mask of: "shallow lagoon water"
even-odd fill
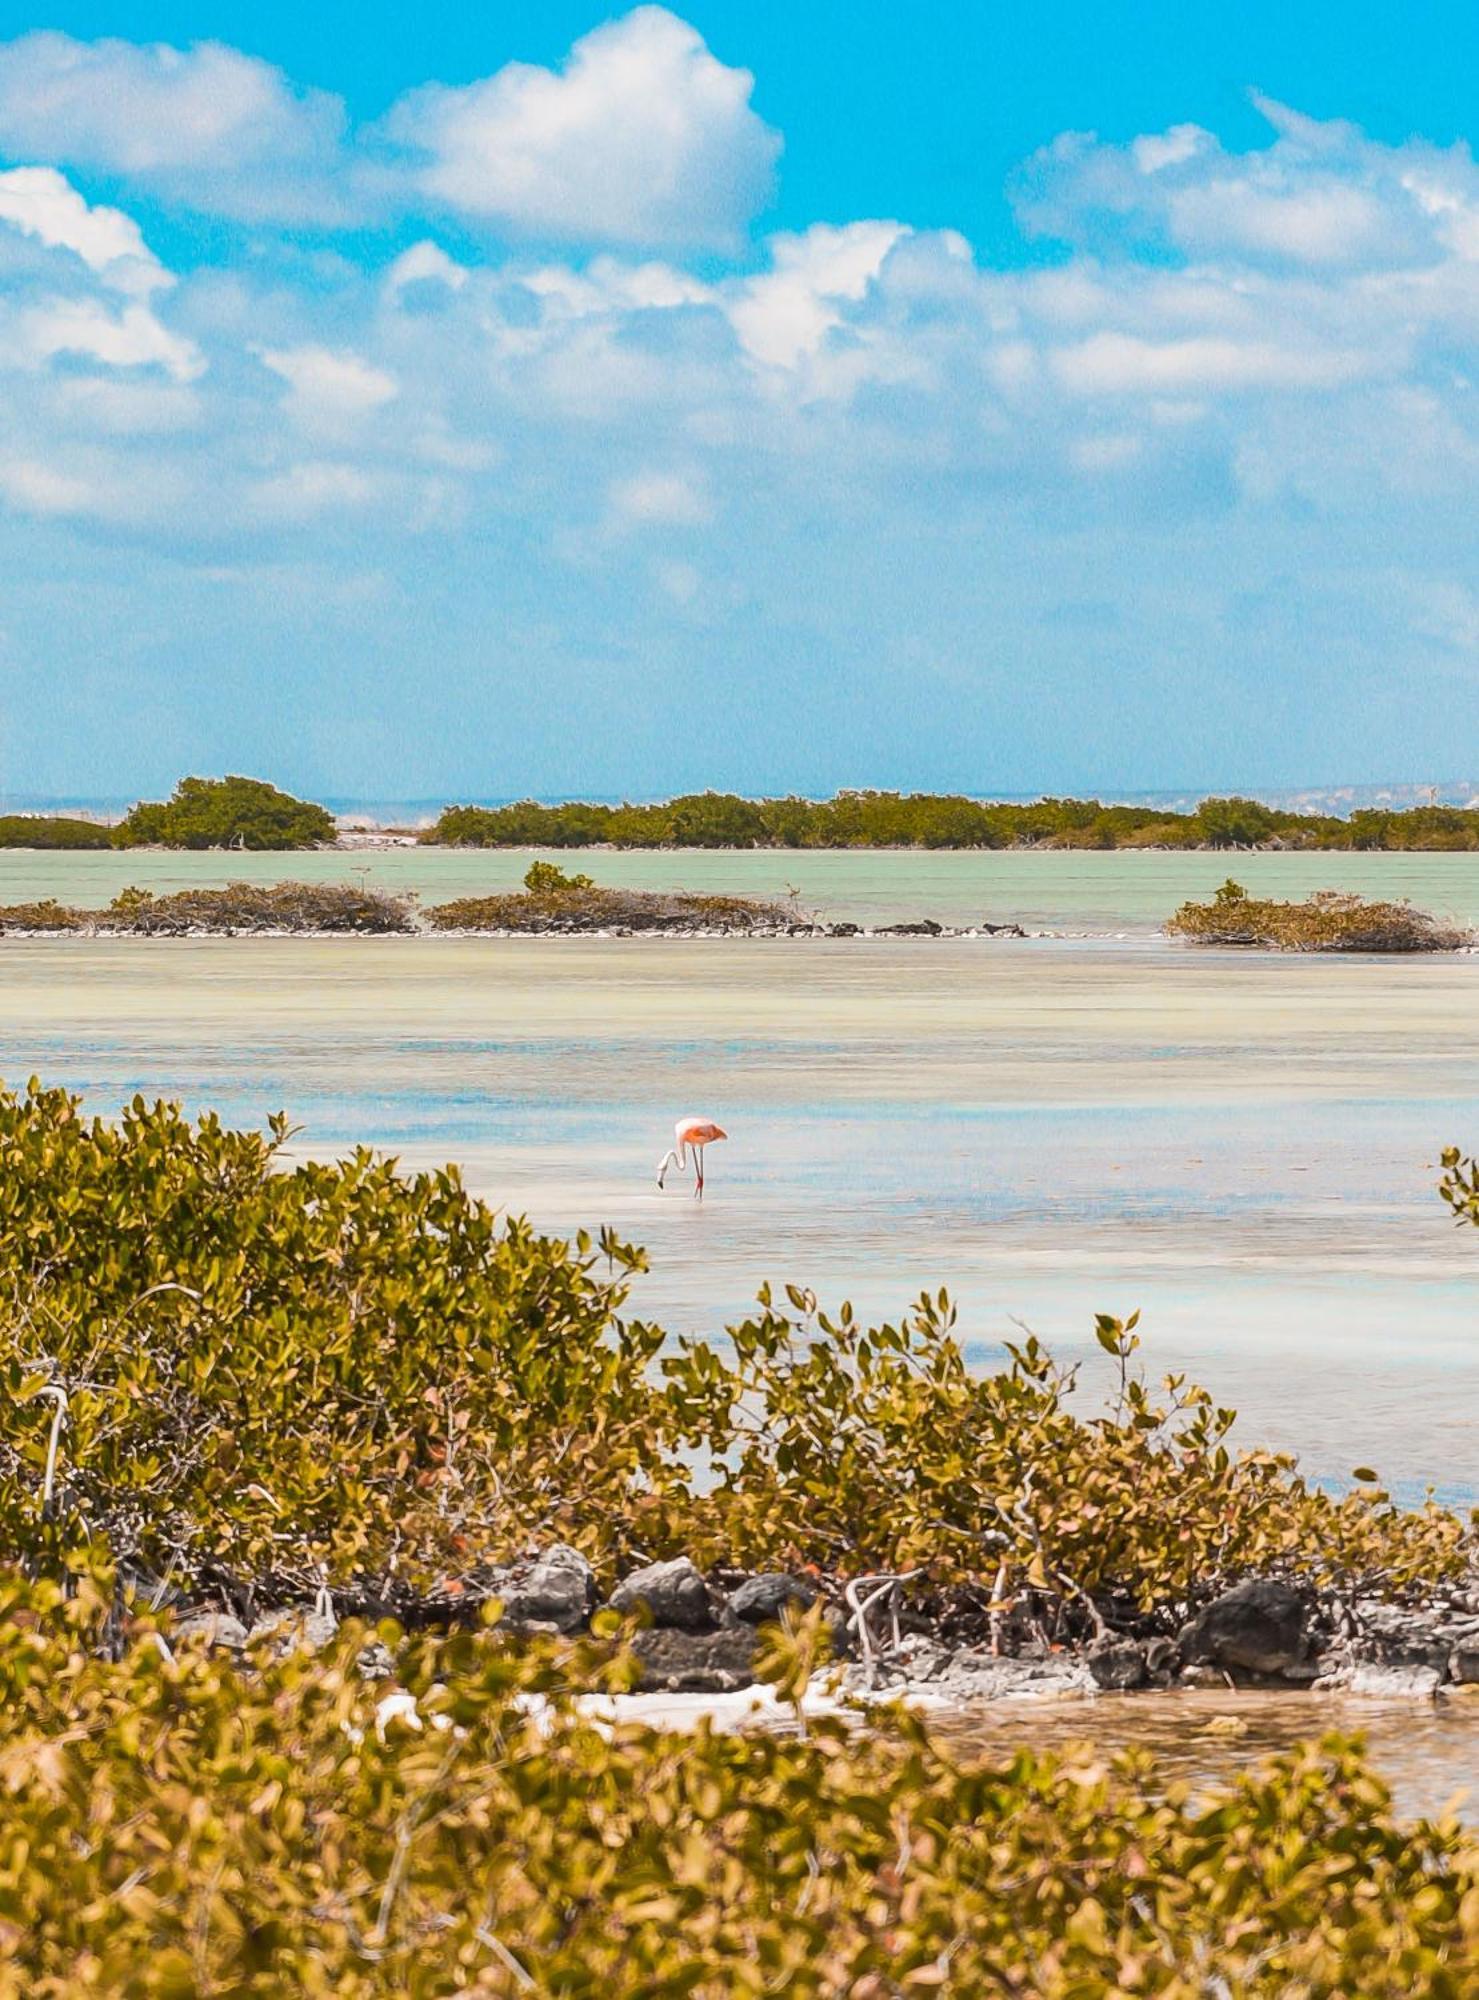
[[[1150,1753],[1164,1782],[1186,1784],[1196,1796],[1256,1771],[1267,1759],[1330,1731],[1362,1736],[1400,1816],[1434,1818],[1453,1810],[1468,1823],[1479,1823],[1479,1701],[1470,1693],[1427,1702],[1229,1689],[1138,1695],[1101,1695],[1078,1701],[1009,1700],[936,1715],[931,1721],[937,1735],[973,1754],[1008,1756],[1025,1741],[1036,1750],[1064,1751],[1086,1742],[1105,1750],[1136,1750]]]
[[[1201,953],[1148,943],[962,940],[60,940],[0,943],[0,1074],[42,1073],[109,1111],[138,1089],[256,1123],[281,1105],[297,1122],[299,1150],[327,1155],[364,1139],[419,1165],[457,1158],[477,1191],[560,1232],[610,1222],[652,1255],[634,1305],[674,1330],[714,1332],[745,1312],[761,1279],[792,1280],[874,1316],[897,1314],[922,1287],[950,1287],[974,1356],[990,1363],[1026,1324],[1083,1369],[1086,1401],[1103,1385],[1091,1315],[1140,1309],[1148,1370],[1186,1369],[1241,1411],[1241,1436],[1295,1450],[1311,1475],[1339,1481],[1357,1464],[1378,1464],[1404,1497],[1479,1498],[1479,1238],[1456,1230],[1433,1190],[1442,1145],[1479,1141],[1474,1003],[1479,957],[1366,961]],[[711,1154],[708,1202],[655,1189],[653,1168],[679,1112],[711,1111],[734,1136]]]
[[[868,923],[930,918],[953,927],[1016,920],[1031,929],[1152,936],[1182,900],[1206,897],[1231,873],[1254,893],[1296,898],[1330,886],[1380,897],[1406,898],[1436,913],[1479,925],[1479,854],[1445,854],[1000,851],[747,851],[483,850],[394,847],[284,855],[150,850],[56,854],[0,850],[0,903],[49,897],[81,906],[101,906],[131,883],[160,893],[184,887],[289,879],[370,884],[430,902],[517,887],[532,858],[553,860],[611,886],[751,894],[784,899],[794,888],[798,913]]]

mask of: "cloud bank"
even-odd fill
[[[1063,741],[1086,702],[1116,688],[1115,744],[1159,732],[1191,685],[1202,710],[1177,722],[1178,780],[1221,751],[1228,728],[1265,729],[1268,757],[1316,754],[1318,707],[1344,675],[1361,688],[1374,739],[1396,713],[1395,661],[1442,692],[1479,668],[1462,534],[1479,475],[1479,177],[1467,146],[1391,145],[1262,99],[1266,142],[1240,154],[1189,122],[1119,142],[1063,134],[1022,165],[1012,190],[1025,250],[1010,267],[985,265],[960,233],[863,215],[762,233],[781,140],[755,108],[756,83],[671,12],[647,6],[583,35],[554,68],[510,62],[479,81],[418,84],[362,131],[335,97],[218,43],[181,50],[39,32],[0,47],[0,368],[28,391],[0,396],[0,513],[9,531],[59,534],[129,628],[133,592],[167,569],[179,602],[163,658],[199,640],[206,587],[236,593],[235,621],[269,661],[336,609],[327,665],[302,697],[344,702],[338,661],[373,629],[404,635],[372,677],[388,735],[340,733],[314,755],[386,758],[415,720],[428,623],[440,629],[464,703],[534,715],[529,687],[508,694],[515,658],[550,699],[647,705],[653,738],[625,746],[639,768],[687,730],[702,760],[764,702],[817,701],[815,744],[865,746],[859,712],[924,715],[978,748],[1015,726],[1026,762]],[[24,716],[43,625],[40,598],[9,637],[12,715]],[[181,256],[198,214],[243,231],[241,255]],[[180,687],[142,661],[119,669],[156,722]],[[777,725],[767,782],[829,774]],[[169,218],[169,269],[147,218]],[[55,641],[86,650],[80,613]]]

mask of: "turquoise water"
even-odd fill
[[[636,1305],[675,1330],[715,1332],[745,1311],[762,1279],[794,1280],[876,1316],[899,1312],[922,1286],[952,1288],[973,1355],[988,1364],[1025,1323],[1083,1368],[1086,1408],[1103,1387],[1091,1315],[1142,1309],[1148,1370],[1186,1369],[1242,1410],[1242,1435],[1297,1451],[1312,1474],[1334,1479],[1371,1462],[1414,1498],[1429,1481],[1454,1501],[1479,1496],[1479,1233],[1456,1231],[1432,1189],[1445,1142],[1479,1143],[1479,1050],[1473,1024],[1479,957],[1364,961],[1196,953],[1142,941],[182,940],[0,940],[0,1072],[65,1082],[105,1112],[138,1089],[255,1122],[282,1105],[302,1128],[296,1146],[322,1156],[367,1140],[418,1164],[457,1158],[480,1193],[561,1232],[609,1221],[652,1253]],[[711,1112],[733,1135],[711,1153],[709,1200],[656,1191],[653,1169],[679,1113]]]
[[[1182,900],[1206,896],[1230,874],[1258,893],[1299,897],[1326,886],[1409,900],[1438,914],[1479,924],[1479,855],[1285,854],[1002,852],[591,852],[545,855],[615,886],[726,891],[783,897],[794,888],[798,910],[861,923],[929,917],[952,926],[1016,920],[1029,929],[1152,935]],[[67,854],[0,851],[0,903],[49,897],[85,907],[105,904],[127,884],[161,891],[190,886],[291,879],[372,884],[419,895],[427,903],[517,886],[534,855],[532,851],[413,849],[327,850],[292,856],[151,851]]]

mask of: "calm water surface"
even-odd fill
[[[876,1316],[899,1312],[922,1287],[951,1287],[974,1355],[990,1363],[1025,1323],[1085,1370],[1085,1397],[1098,1392],[1092,1313],[1141,1309],[1149,1369],[1188,1369],[1243,1412],[1243,1435],[1292,1449],[1324,1479],[1374,1462],[1411,1497],[1430,1482],[1454,1501],[1479,1495],[1479,1237],[1455,1230],[1432,1190],[1443,1143],[1479,1141],[1474,1005],[1479,957],[1377,961],[1237,956],[1113,942],[408,940],[5,940],[0,943],[0,1073],[63,1081],[106,1111],[138,1089],[255,1122],[282,1105],[301,1127],[298,1148],[325,1155],[365,1139],[421,1164],[456,1158],[491,1201],[561,1231],[609,1221],[652,1253],[637,1307],[675,1329],[714,1331],[745,1311],[761,1279],[794,1280]],[[656,1191],[652,1169],[678,1112],[711,1111],[733,1135],[712,1153],[709,1201]]]
[[[724,891],[783,897],[794,888],[799,910],[852,921],[881,922],[928,916],[952,926],[1015,920],[1032,929],[1151,935],[1183,899],[1206,896],[1231,873],[1257,894],[1298,897],[1327,886],[1411,900],[1436,913],[1479,924],[1479,854],[1450,855],[999,852],[681,851],[663,853],[567,850],[542,855],[615,886]],[[49,896],[84,907],[102,905],[130,883],[154,890],[287,879],[370,884],[419,895],[426,903],[517,886],[535,851],[394,848],[282,856],[152,851],[64,854],[0,851],[0,903]]]
[[[1465,1694],[1435,1702],[1383,1701],[1328,1695],[1189,1690],[1145,1696],[1099,1696],[1083,1701],[1004,1701],[931,1718],[936,1734],[972,1753],[1006,1756],[1025,1741],[1037,1749],[1063,1749],[1085,1742],[1097,1750],[1137,1749],[1151,1753],[1163,1780],[1188,1784],[1196,1792],[1223,1785],[1257,1769],[1268,1758],[1329,1731],[1361,1735],[1400,1815],[1435,1817],[1455,1809],[1466,1822],[1479,1822],[1479,1700]],[[1228,1733],[1229,1722],[1243,1733]]]

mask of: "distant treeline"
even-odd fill
[[[1049,797],[1029,804],[980,802],[961,796],[848,791],[822,802],[793,797],[757,801],[711,791],[650,805],[544,804],[528,801],[499,807],[449,806],[419,838],[429,844],[499,847],[582,847],[601,844],[632,848],[1002,848],[1027,846],[1091,849],[1276,847],[1317,850],[1471,851],[1479,848],[1479,810],[1436,806],[1399,810],[1363,809],[1346,818],[1283,811],[1240,797],[1206,799],[1192,812]]]
[[[1051,847],[1088,849],[1277,847],[1312,850],[1479,851],[1479,809],[1431,805],[1401,810],[1361,809],[1346,818],[1281,810],[1241,797],[1209,798],[1186,814],[1146,805],[1107,805],[1095,800],[1044,798],[1031,803],[986,803],[960,796],[846,790],[823,802],[794,797],[754,800],[717,792],[686,795],[659,804],[517,803],[497,807],[449,806],[419,837],[425,844],[491,847],[759,848],[826,849],[902,847],[940,849]],[[83,819],[37,815],[0,816],[0,847],[101,849],[145,846],[284,851],[334,843],[338,828],[329,810],[254,779],[232,776],[218,779],[184,778],[166,802],[140,802],[114,827]]]

